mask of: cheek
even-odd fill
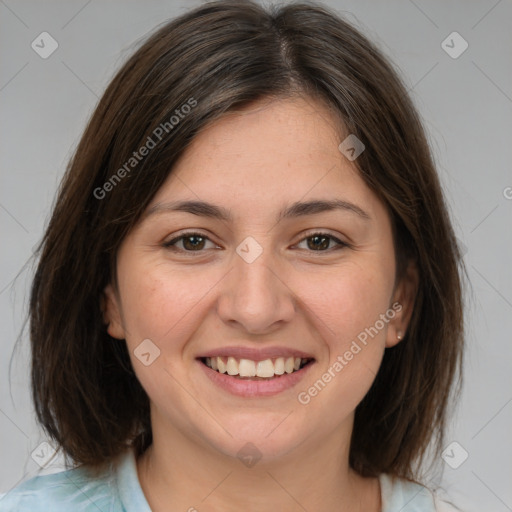
[[[392,317],[386,317],[389,307],[389,299],[392,289],[392,283],[380,270],[372,272],[355,265],[351,265],[324,281],[324,293],[319,292],[321,280],[303,289],[305,300],[313,313],[312,318],[316,318],[316,328],[320,333],[328,355],[322,362],[314,378],[302,388],[303,395],[299,398],[300,403],[307,403],[320,410],[328,401],[338,414],[333,415],[332,421],[346,415],[356,407],[370,388],[380,367],[384,350],[388,322]]]
[[[153,402],[161,404],[168,403],[170,395],[177,410],[184,410],[191,407],[187,403],[189,396],[183,393],[179,382],[184,382],[190,362],[186,357],[185,350],[189,341],[200,322],[199,316],[203,313],[201,306],[206,299],[205,295],[218,279],[213,275],[211,285],[205,275],[198,281],[197,272],[187,269],[171,270],[164,264],[156,262],[145,262],[123,267],[124,279],[120,286],[123,297],[123,314],[125,321],[127,343],[133,367],[139,381]],[[146,365],[136,354],[149,353],[150,364]],[[143,341],[149,339],[154,346],[145,341],[144,352],[138,349]],[[176,424],[184,421],[175,418]]]
[[[323,326],[322,332],[326,332],[330,347],[342,349],[349,341],[354,339],[367,328],[374,325],[381,315],[387,311],[392,290],[392,282],[379,267],[370,272],[367,268],[363,268],[359,265],[351,264],[338,271],[334,271],[319,278],[304,280],[301,285],[303,301]]]
[[[179,348],[179,341],[186,330],[190,328],[191,319],[194,315],[194,310],[200,303],[208,288],[203,279],[200,283],[189,270],[170,270],[161,264],[147,264],[138,268],[134,266],[126,276],[124,283],[123,310],[126,328],[129,333],[127,340],[130,344],[149,337],[159,346],[169,346],[168,339],[177,340],[171,347],[175,349]]]

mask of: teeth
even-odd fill
[[[239,372],[239,366],[235,358],[233,357],[228,357],[227,364],[227,372],[228,374],[233,376],[238,374]]]
[[[259,361],[257,364],[256,376],[260,377],[268,378],[274,376],[274,365],[270,359],[265,359],[267,360]]]
[[[226,373],[226,365],[222,359],[220,358],[214,358],[217,360],[218,370],[221,373]],[[210,360],[212,359],[211,357]]]
[[[254,361],[246,359],[241,359],[239,365],[239,372],[238,372],[241,377],[252,377],[257,375],[259,376],[259,367],[260,363],[258,363],[258,375],[257,373],[256,365]]]
[[[285,373],[285,367],[284,358],[282,357],[278,357],[280,358],[277,358],[274,364],[274,373],[278,375],[281,375]]]
[[[289,374],[300,369],[301,365],[307,362],[307,359],[296,358],[292,357],[285,358],[280,356],[274,360],[268,359],[258,362],[247,359],[240,359],[240,361],[231,356],[226,359],[221,357],[216,357],[206,358],[206,365],[220,373],[226,373],[232,376],[238,375],[241,377],[252,377],[271,378],[277,375]]]

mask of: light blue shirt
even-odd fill
[[[151,512],[138,479],[135,456],[133,450],[127,450],[104,471],[95,477],[90,474],[87,468],[82,467],[56,473],[38,476],[30,479],[0,497],[0,512]],[[441,503],[426,487],[404,480],[393,478],[386,474],[381,474],[379,478],[382,498],[382,512],[446,512],[456,510]]]

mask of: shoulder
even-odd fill
[[[426,487],[418,483],[396,477],[386,474],[380,474],[379,481],[381,486],[382,512],[462,512],[450,504],[442,500],[433,492]]]
[[[85,512],[103,510],[117,512],[118,508],[115,505],[116,497],[115,486],[115,477],[110,467],[99,473],[94,473],[85,466],[57,473],[37,476],[17,486],[10,491],[0,496],[0,512],[41,512],[50,510],[54,512],[70,512]]]

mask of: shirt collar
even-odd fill
[[[117,487],[121,503],[125,512],[152,512],[142,490],[138,476],[134,449],[130,448],[119,457],[116,474],[117,478]]]

